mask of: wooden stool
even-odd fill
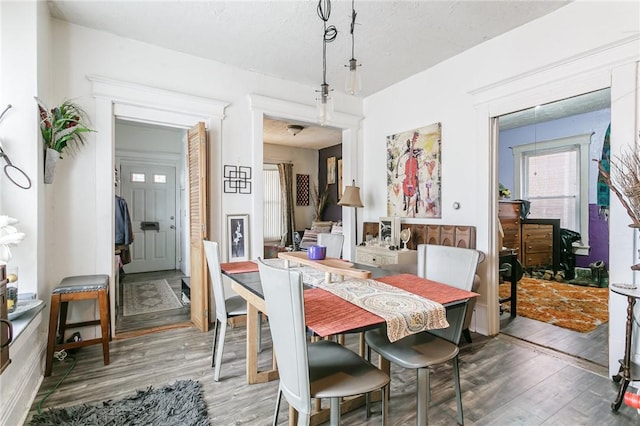
[[[52,292],[51,298],[49,328],[46,359],[45,378],[51,374],[54,353],[64,349],[66,350],[96,344],[102,344],[104,364],[109,365],[110,320],[109,311],[108,286],[109,280],[108,275],[86,275],[68,277],[64,278],[61,282]],[[66,323],[67,317],[68,301],[97,299],[100,310],[100,319],[76,323]],[[64,343],[64,336],[66,328],[92,326],[101,325],[101,337],[77,342]]]

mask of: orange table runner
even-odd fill
[[[221,263],[220,266],[222,271],[229,274],[241,273],[254,272],[258,272],[258,266],[256,262],[252,261],[242,261],[238,262]]]
[[[318,288],[304,291],[306,326],[322,337],[337,334],[344,333],[375,325],[384,324],[384,319],[357,306],[333,294]],[[421,278],[411,274],[401,274],[375,279],[379,281],[394,286],[444,305],[478,296],[478,294],[456,288],[437,282]]]

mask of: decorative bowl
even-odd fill
[[[326,246],[317,245],[313,245],[308,247],[308,258],[311,260],[321,260],[325,259],[326,255]]]

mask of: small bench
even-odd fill
[[[82,347],[95,344],[102,344],[104,365],[109,365],[110,319],[108,289],[109,279],[108,275],[86,275],[84,276],[73,276],[64,278],[52,292],[45,371],[45,377],[51,376],[52,364],[55,353],[60,351]],[[99,319],[75,323],[67,323],[68,302],[96,299],[99,307]],[[101,325],[101,336],[97,338],[64,343],[65,332],[67,328],[75,328],[91,326]]]

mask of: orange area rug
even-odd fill
[[[608,288],[597,288],[523,277],[518,283],[517,306],[517,315],[548,323],[578,332],[589,332],[595,329],[600,325],[608,322]],[[510,296],[510,284],[506,282],[499,285],[499,294],[501,298]],[[502,306],[507,312],[510,308],[510,303],[506,302]]]

